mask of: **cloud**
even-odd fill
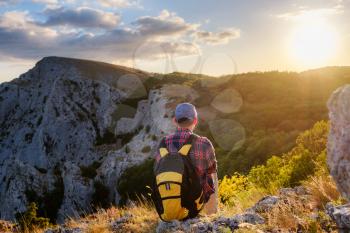
[[[287,20],[299,20],[307,18],[318,17],[325,17],[333,15],[341,14],[343,11],[339,9],[333,8],[324,8],[320,9],[306,10],[302,10],[295,12],[289,12],[277,15],[278,18],[281,18]]]
[[[54,5],[58,4],[58,0],[32,0],[32,2],[45,4],[50,5]]]
[[[221,44],[226,44],[230,41],[234,39],[236,39],[240,37],[240,30],[238,29],[233,28],[229,28],[227,29],[226,29],[216,33],[207,31],[198,31],[194,33],[194,37],[199,41],[205,43],[214,45]]]
[[[32,55],[39,51],[49,50],[50,46],[54,45],[57,41],[57,32],[49,28],[39,26],[29,17],[28,12],[10,11],[12,12],[7,12],[0,16],[0,52],[14,57],[23,58],[32,58]]]
[[[133,7],[141,7],[139,2],[138,1],[128,0],[97,0],[97,2],[101,4],[104,7],[120,8]]]
[[[47,23],[41,24],[35,21],[29,16],[28,12],[8,12],[0,17],[0,53],[21,58],[36,59],[45,56],[51,55],[81,57],[105,60],[109,58],[131,59],[135,50],[141,45],[144,47],[151,47],[166,48],[155,50],[149,49],[138,56],[149,59],[159,57],[161,53],[170,52],[181,56],[190,55],[193,51],[189,42],[173,41],[171,38],[160,40],[158,36],[181,34],[185,31],[191,29],[190,25],[176,18],[176,20],[169,16],[164,18],[164,27],[159,27],[150,31],[143,23],[136,24],[135,28],[124,27],[112,28],[107,30],[103,33],[96,34],[88,31],[70,31],[64,32],[58,28],[51,25],[64,24],[65,20],[55,23],[48,21]],[[86,26],[98,25],[90,21],[89,25],[72,20],[70,25],[81,26]],[[161,14],[159,20],[165,16]],[[144,22],[141,20],[136,20],[136,22]],[[174,26],[174,24],[179,24],[179,26]],[[165,25],[170,25],[168,29]]]
[[[60,8],[46,9],[45,13],[48,17],[45,23],[46,26],[50,26],[65,25],[78,27],[83,28],[114,28],[119,24],[120,20],[120,16],[117,14],[103,11],[86,7],[82,7],[75,9],[68,9],[61,7]]]
[[[140,32],[146,35],[150,35],[151,34],[160,36],[163,35],[174,35],[176,34],[181,35],[186,33],[192,31],[196,30],[199,26],[199,24],[194,24],[186,23],[184,19],[178,16],[174,13],[170,12],[164,9],[159,16],[155,17],[149,16],[145,16],[138,19],[133,23],[137,28]]]
[[[304,7],[299,7],[299,9],[295,11],[291,11],[280,14],[277,14],[277,18],[280,18],[285,20],[300,21],[310,20],[317,19],[321,19],[336,15],[341,15],[344,11],[344,6],[342,2],[342,0],[336,0],[332,1],[327,2],[333,4],[327,7],[316,7],[312,8],[303,6]]]
[[[0,16],[0,56],[7,56],[24,59],[38,59],[42,57],[51,55],[83,58],[107,61],[141,59],[149,60],[161,58],[165,56],[184,56],[197,55],[201,52],[200,47],[196,44],[197,40],[213,44],[225,43],[230,40],[239,36],[239,29],[229,29],[216,33],[199,31],[200,24],[189,23],[174,13],[164,10],[157,16],[145,16],[138,18],[129,25],[119,24],[119,17],[111,13],[84,7],[86,8],[70,9],[58,8],[45,10],[44,15],[47,19],[38,23],[28,12],[18,11],[7,12]],[[96,27],[102,27],[104,30],[96,30]],[[192,37],[196,34],[197,38]]]
[[[20,2],[20,0],[0,0],[0,6],[3,6],[14,5]]]

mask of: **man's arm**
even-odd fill
[[[212,183],[211,188],[214,192],[210,192],[209,200],[206,203],[204,209],[204,213],[207,214],[214,214],[217,212],[218,208],[218,188],[217,167],[217,163],[215,154],[215,150],[211,142],[206,138],[205,137],[205,142],[206,148],[205,153],[206,167],[205,165],[206,170],[205,172]]]
[[[212,194],[211,194],[209,199],[207,203],[205,204],[204,209],[204,213],[208,215],[209,215],[217,213],[218,209],[218,183],[217,172],[210,174],[212,178],[214,185],[215,192]]]

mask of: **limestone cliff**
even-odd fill
[[[153,146],[158,143],[160,136],[173,128],[170,118],[164,118],[168,110],[166,92],[162,88],[148,92],[143,85],[149,76],[147,73],[119,66],[67,58],[47,57],[38,62],[35,67],[15,80],[0,85],[0,219],[13,219],[16,213],[24,211],[29,201],[37,201],[52,211],[51,215],[61,221],[67,216],[71,216],[89,210],[94,193],[98,187],[96,183],[105,185],[109,190],[109,202],[118,203],[119,196],[116,190],[117,179],[124,169],[145,159],[151,155]]]

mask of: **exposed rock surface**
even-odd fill
[[[275,206],[278,202],[280,199],[280,197],[276,196],[266,196],[260,200],[252,207],[248,210],[255,212],[265,212],[269,210]]]
[[[152,150],[142,150],[147,146],[151,148],[157,144],[161,136],[173,129],[171,118],[164,118],[165,113],[170,115],[169,101],[165,87],[147,92],[142,84],[147,80],[149,74],[136,70],[102,63],[55,57],[48,57],[37,63],[35,67],[15,80],[0,84],[0,219],[13,220],[16,213],[25,211],[27,203],[36,199],[42,204],[46,202],[55,203],[51,210],[57,213],[58,220],[62,221],[65,216],[72,216],[89,210],[93,194],[96,188],[94,184],[98,181],[110,189],[109,199],[118,204],[119,196],[116,190],[116,181],[125,168],[141,162],[151,154]]]
[[[84,231],[80,228],[66,228],[58,227],[60,228],[53,229],[49,229],[44,232],[46,233],[83,233]]]
[[[329,165],[331,174],[337,184],[338,188],[344,197],[346,197],[349,201],[350,197],[350,85],[345,85],[345,86],[338,88],[332,95],[328,102],[329,115],[331,126],[329,135],[327,148],[328,152],[328,165]]]
[[[336,223],[339,229],[344,230],[348,230],[344,232],[349,232],[350,230],[350,204],[345,205],[335,206],[331,203],[327,203],[326,208],[327,213]]]

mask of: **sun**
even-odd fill
[[[328,24],[322,21],[314,21],[310,22],[305,22],[295,29],[292,34],[291,39],[291,43],[289,47],[294,58],[299,63],[301,63],[306,66],[316,66],[327,65],[327,62],[335,55],[337,48],[337,34],[334,28]]]

